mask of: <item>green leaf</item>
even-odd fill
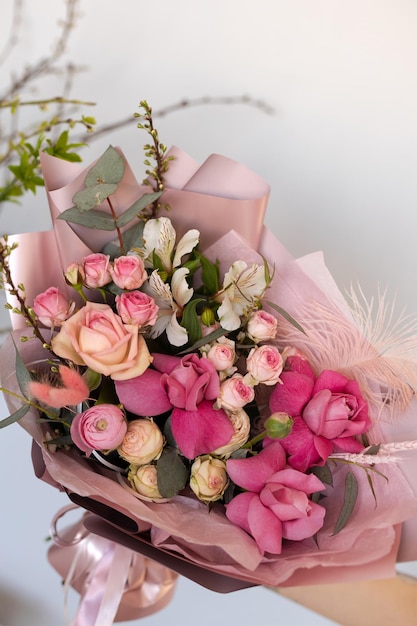
[[[22,394],[26,397],[27,391],[27,385],[32,381],[32,377],[21,356],[15,344],[15,363],[16,377]]]
[[[161,456],[157,462],[157,479],[158,489],[162,497],[167,498],[171,498],[184,488],[188,480],[188,471],[181,458],[177,450],[173,448],[165,448]]]
[[[126,225],[141,213],[147,206],[151,204],[161,196],[163,192],[157,192],[153,193],[147,193],[140,197],[134,204],[121,214],[117,217],[117,226],[121,228]]]
[[[68,222],[75,223],[89,228],[110,231],[115,230],[115,224],[113,218],[109,215],[101,211],[93,210],[83,213],[79,211],[76,207],[73,207],[68,209],[59,215],[58,218]]]
[[[189,339],[193,344],[201,339],[202,335],[201,325],[196,309],[199,304],[206,301],[202,298],[197,298],[192,300],[184,307],[181,321],[181,325],[187,330]]]
[[[211,294],[216,294],[219,289],[219,276],[218,263],[214,264],[205,257],[203,255],[199,255],[200,260],[202,269],[202,281],[207,290]]]
[[[337,521],[335,527],[333,534],[334,535],[338,534],[346,525],[352,514],[358,495],[358,483],[356,478],[353,473],[349,471],[346,476],[345,483],[345,488],[344,501]]]
[[[113,183],[117,185],[123,178],[125,168],[123,159],[117,150],[110,145],[92,168],[88,172],[85,182],[85,186],[88,187],[95,186],[97,182],[104,183]]]
[[[290,323],[301,332],[304,334],[306,334],[304,330],[300,324],[287,312],[281,307],[272,302],[268,301],[264,301],[266,305],[267,305],[274,309],[275,310]]]
[[[181,355],[193,352],[202,346],[216,340],[217,339],[228,334],[229,331],[222,328],[219,328],[198,340],[189,347],[182,351],[177,354]]]
[[[322,482],[327,485],[333,486],[333,476],[331,471],[328,465],[322,466],[315,466],[310,469],[310,473],[314,474]]]
[[[100,183],[90,186],[76,193],[72,199],[76,208],[80,211],[84,212],[89,211],[95,207],[100,205],[112,194],[117,190],[117,184],[111,183]]]
[[[25,404],[19,409],[11,415],[9,417],[5,418],[0,421],[0,429],[10,425],[16,422],[22,418],[29,410],[30,406],[29,404]]]

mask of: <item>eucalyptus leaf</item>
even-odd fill
[[[163,498],[171,498],[184,488],[188,480],[188,471],[181,458],[177,450],[173,448],[165,448],[161,456],[157,462],[157,483],[159,492]]]
[[[193,352],[202,346],[216,340],[221,337],[227,335],[229,331],[222,328],[218,328],[214,330],[214,331],[203,337],[184,350],[178,353],[179,355],[186,354],[190,352]]]
[[[60,445],[64,446],[65,445],[69,445],[74,444],[70,435],[63,435],[58,437],[45,441],[45,444],[50,445]]]
[[[18,421],[29,411],[30,406],[29,404],[25,404],[21,407],[15,412],[8,417],[1,420],[0,423],[0,429],[8,426]]]
[[[344,501],[334,530],[333,535],[337,534],[345,527],[351,516],[357,500],[358,492],[358,483],[356,478],[353,473],[349,471],[346,476],[345,483],[345,488]]]
[[[265,301],[265,305],[266,304],[278,312],[285,319],[292,325],[304,334],[306,334],[304,330],[300,324],[284,309],[278,305],[274,303],[269,301]]]
[[[88,172],[85,182],[85,187],[90,187],[94,185],[99,181],[105,183],[113,183],[117,185],[123,178],[125,168],[123,159],[119,153],[114,147],[110,145],[92,168]]]
[[[76,193],[72,198],[73,202],[77,209],[83,212],[89,211],[95,207],[100,205],[111,195],[117,190],[117,184],[111,183],[97,183],[94,185],[86,188]]]
[[[310,473],[314,474],[322,482],[326,485],[333,486],[333,476],[331,470],[327,464],[322,466],[315,466],[310,469]]]
[[[23,361],[19,352],[15,344],[15,365],[16,377],[22,394],[26,397],[27,391],[27,385],[32,381],[32,377],[30,372]]]
[[[89,228],[110,231],[115,230],[115,224],[113,218],[109,215],[101,211],[95,210],[91,210],[87,212],[81,212],[75,207],[68,209],[59,215],[58,218],[68,222],[75,223]]]
[[[162,194],[164,192],[157,192],[153,193],[147,193],[140,197],[134,204],[121,214],[117,217],[117,226],[120,228],[126,225],[141,213],[141,211],[158,199]]]

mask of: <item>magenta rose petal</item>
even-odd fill
[[[217,410],[213,409],[212,403],[208,401],[202,401],[198,406],[197,411],[188,411],[178,408],[174,408],[171,415],[171,427],[172,433],[180,451],[186,458],[192,459],[200,455],[209,453],[217,448],[227,444],[235,433],[234,428],[229,418],[223,410]]]
[[[251,533],[262,555],[267,552],[274,554],[280,554],[282,550],[282,523],[269,508],[265,507],[260,500],[259,496],[255,493],[255,497],[251,499],[248,509],[248,523]]]
[[[250,491],[259,492],[264,486],[267,480],[271,475],[284,468],[286,463],[286,457],[285,452],[280,443],[276,441],[270,444],[261,451],[258,455],[241,459],[229,459],[227,462],[227,471],[232,481],[236,484]]]
[[[159,353],[152,353],[152,357],[153,359],[152,364],[155,369],[162,373],[168,374],[181,362],[181,358],[176,356]]]
[[[245,492],[237,495],[226,505],[226,516],[231,522],[244,530],[249,534],[251,534],[248,522],[248,509],[251,501],[257,494],[249,492]]]
[[[353,437],[341,437],[339,438],[335,438],[332,442],[333,446],[341,451],[351,453],[361,453],[365,447],[358,440]]]
[[[309,509],[307,515],[299,519],[283,522],[282,529],[283,537],[288,540],[299,541],[312,537],[318,532],[323,525],[326,510],[321,506],[313,502],[309,501]]]
[[[286,412],[292,417],[300,415],[306,403],[310,400],[314,384],[314,380],[309,376],[297,372],[285,371],[281,373],[281,380],[283,384],[277,384],[273,390],[270,399],[269,405],[271,413],[278,412]]]
[[[305,423],[301,417],[294,418],[292,431],[288,436],[281,440],[281,444],[289,456],[288,463],[294,468],[302,472],[304,472],[311,467],[320,463],[328,457],[333,447],[331,443],[329,442],[329,451],[326,457],[323,457],[323,452],[328,449],[326,442],[328,441],[323,438],[315,436]],[[319,451],[317,448],[317,440],[319,444]]]
[[[169,411],[172,407],[172,405],[160,382],[161,374],[149,368],[141,375],[132,379],[115,381],[116,392],[120,401],[124,406],[126,410],[136,415],[152,417]]]

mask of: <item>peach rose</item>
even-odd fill
[[[138,327],[134,325],[123,324],[121,318],[113,312],[109,305],[88,302],[80,310],[62,324],[60,332],[52,340],[52,350],[58,356],[70,360],[79,365],[85,365],[97,372],[110,377],[115,380],[125,380],[139,376],[146,370],[152,360],[144,339],[138,332]]]
[[[216,404],[217,405],[229,411],[235,411],[239,410],[254,400],[254,388],[250,385],[246,384],[245,380],[241,374],[234,374],[232,377],[228,378],[221,383],[218,398]]]
[[[158,426],[153,420],[145,418],[141,418],[129,422],[126,433],[123,440],[117,449],[119,455],[129,463],[135,465],[145,465],[156,459],[161,455],[164,444],[164,438]]]
[[[190,486],[198,499],[206,503],[213,502],[220,499],[228,485],[229,481],[226,471],[226,465],[225,461],[213,457],[209,455],[204,455],[195,460],[191,467]]]
[[[211,346],[207,353],[207,357],[213,364],[217,371],[224,371],[230,369],[233,365],[236,357],[234,341],[223,338],[221,338]]]
[[[151,464],[141,465],[142,466],[131,465],[129,469],[128,479],[135,491],[144,497],[156,500],[159,499],[163,499],[158,489],[157,480],[157,467]]]

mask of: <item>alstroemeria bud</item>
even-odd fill
[[[267,437],[274,439],[281,439],[287,436],[291,432],[293,425],[293,420],[287,413],[283,412],[274,413],[266,420],[264,425],[267,432]]]

